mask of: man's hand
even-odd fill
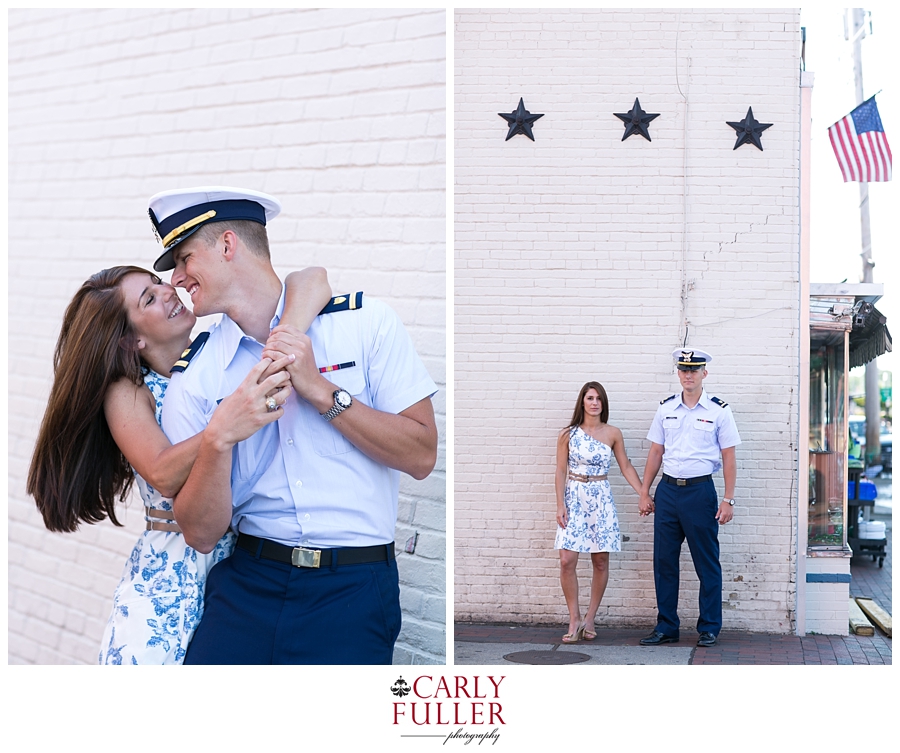
[[[320,374],[316,365],[315,356],[310,338],[295,328],[281,323],[272,330],[263,350],[262,357],[276,360],[292,355],[296,358],[286,367],[290,377],[292,386],[299,396],[311,403],[321,414],[333,406],[333,393],[336,388],[334,384]]]
[[[714,518],[719,522],[720,525],[724,525],[733,519],[733,507],[730,503],[723,501],[720,505]]]
[[[641,517],[646,517],[653,513],[655,508],[653,500],[648,492],[642,492],[639,501],[639,512]]]

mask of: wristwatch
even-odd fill
[[[735,500],[732,498],[723,498],[723,502],[727,502],[732,508],[735,504]]]
[[[333,392],[334,404],[325,414],[320,414],[324,420],[329,422],[345,410],[351,406],[353,401],[350,393],[342,389],[338,389]]]

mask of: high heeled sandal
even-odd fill
[[[566,634],[562,637],[561,642],[567,644],[573,644],[579,642],[582,638],[584,634],[584,625],[581,625],[574,634]]]
[[[581,627],[581,631],[583,640],[588,641],[592,641],[597,638],[597,634],[595,631],[588,629],[587,623],[583,623]]]

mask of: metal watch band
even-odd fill
[[[352,405],[352,397],[346,390],[338,389],[333,394],[334,404],[325,414],[320,414],[325,421],[329,422]],[[338,400],[338,394],[342,392],[347,395],[350,401],[347,405],[341,405]]]

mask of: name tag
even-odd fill
[[[680,417],[676,415],[677,416],[665,416],[663,419],[663,429],[675,429],[679,427],[680,423]]]
[[[697,418],[694,423],[694,429],[708,432],[712,432],[714,430],[715,426],[714,422],[710,420]]]

